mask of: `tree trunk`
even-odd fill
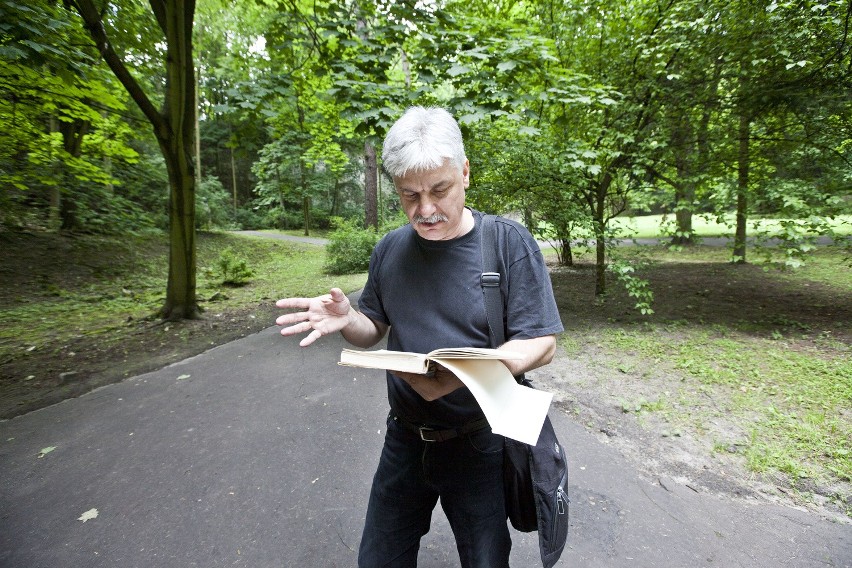
[[[238,205],[237,180],[235,161],[234,156],[234,149],[230,147],[230,160],[232,183],[233,203],[233,207],[235,214],[239,206]]]
[[[338,216],[339,205],[340,191],[340,180],[339,176],[335,176],[335,181],[332,195],[330,212],[330,216]]]
[[[49,204],[47,224],[49,230],[53,232],[58,232],[61,225],[61,216],[62,198],[61,187],[58,183],[48,187],[49,195]],[[48,123],[49,131],[52,134],[59,132],[59,121],[55,116],[51,116]],[[58,158],[53,156],[53,167],[56,171],[56,179],[62,179],[62,167]]]
[[[303,211],[304,235],[306,236],[310,236],[310,221],[311,201],[311,197],[306,194],[303,198],[303,203],[302,207]]]
[[[376,150],[368,140],[365,144],[365,227],[373,227],[378,229],[378,218],[377,195],[378,179]]]
[[[59,129],[63,138],[63,147],[66,153],[75,158],[80,158],[82,154],[82,143],[91,126],[91,122],[86,120],[74,120],[69,122],[60,122]],[[70,231],[78,228],[77,207],[77,201],[73,199],[62,199],[60,210],[61,214],[61,229]],[[80,184],[71,178],[64,170],[61,177],[61,185],[70,193],[72,183]]]
[[[612,198],[608,195],[613,182],[613,177],[610,171],[616,171],[624,165],[614,162],[609,166],[613,170],[608,169],[598,178],[587,178],[582,189],[582,206],[586,208],[591,218],[595,240],[596,259],[595,296],[606,294],[607,247],[606,236],[607,224],[613,213]]]
[[[683,123],[674,127],[672,137],[676,172],[674,192],[675,204],[676,232],[672,239],[672,244],[679,245],[689,245],[694,244],[692,221],[692,210],[695,194],[694,173],[691,167],[690,156],[692,152],[691,137],[691,132],[688,124]]]
[[[610,174],[606,173],[598,183],[595,189],[594,217],[593,221],[596,241],[596,269],[595,292],[596,296],[606,293],[606,270],[607,266],[606,255],[606,198],[612,179]]]
[[[200,119],[199,100],[199,92],[200,74],[197,73],[195,79],[194,85],[195,85],[194,123],[195,131],[195,142],[194,146],[195,156],[195,167],[196,177],[199,181],[203,179],[201,159]]]
[[[598,296],[606,293],[606,246],[603,225],[596,220],[595,222],[596,252],[596,262],[595,295]]]
[[[171,144],[173,150],[166,161],[170,186],[169,211],[169,234],[170,238],[169,257],[169,266],[166,301],[160,312],[161,317],[169,320],[194,319],[200,315],[200,309],[197,303],[196,291],[195,202],[195,179],[192,168],[191,145],[182,151],[180,142]],[[162,147],[165,141],[160,141]]]
[[[566,238],[561,240],[562,253],[561,256],[561,264],[565,266],[573,266],[574,262],[572,246],[570,238]]]
[[[738,134],[739,141],[738,150],[738,172],[737,195],[736,224],[732,262],[746,263],[746,231],[748,200],[748,189],[750,164],[749,160],[750,128],[750,120],[744,111],[740,112]]]
[[[164,36],[166,48],[166,80],[162,112],[158,111],[109,41],[101,19],[101,13],[92,0],[77,0],[74,4],[104,60],[151,123],[167,167],[170,188],[169,207],[170,237],[169,268],[165,303],[159,314],[166,319],[197,318],[200,312],[196,296],[195,201],[195,171],[193,163],[195,116],[195,76],[192,58],[192,36],[195,0],[151,0],[150,4],[158,25]]]
[[[161,311],[163,317],[172,320],[198,317],[200,313],[196,295],[195,196],[196,174],[193,163],[195,124],[195,81],[192,57],[192,35],[195,0],[174,0],[165,2],[150,2],[166,38],[167,44],[165,97],[162,113],[168,125],[167,136],[157,136],[166,159],[170,185],[170,252],[166,302]]]

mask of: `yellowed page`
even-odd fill
[[[478,402],[490,424],[493,432],[531,445],[536,444],[552,399],[551,393],[519,385],[503,363],[498,360],[466,359],[439,359],[435,360],[454,373],[470,390]]]

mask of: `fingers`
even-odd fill
[[[334,314],[335,310],[330,309],[329,304],[338,303],[346,300],[345,294],[338,288],[332,288],[328,294],[314,298],[289,298],[279,299],[276,303],[277,308],[305,310],[282,315],[276,318],[275,323],[280,326],[285,326],[280,331],[281,335],[288,336],[310,332],[300,343],[302,347],[310,345],[325,334],[313,326],[318,322],[317,316],[322,313],[324,318]]]
[[[309,335],[302,339],[299,344],[301,347],[305,347],[311,344],[322,336],[322,333],[318,330],[313,330]]]
[[[280,316],[275,320],[277,325],[288,325],[306,321],[308,320],[309,316],[307,312],[300,312],[296,313],[285,314]]]
[[[281,335],[288,336],[306,332],[311,331],[313,328],[311,322],[303,322],[298,324],[287,327],[280,330]]]
[[[279,308],[288,309],[307,309],[310,305],[310,298],[285,298],[277,300],[275,305]]]

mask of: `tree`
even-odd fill
[[[260,92],[269,86],[262,82],[276,63],[271,59],[278,51],[267,49],[263,31],[271,11],[260,3],[252,1],[203,0],[197,4],[193,34],[193,44],[197,74],[200,146],[201,160],[205,177],[216,176],[232,195],[232,209],[237,212],[252,199],[252,165],[258,158],[258,152],[269,139],[265,111],[270,110],[255,102],[261,99]],[[249,96],[254,89],[257,96]]]
[[[112,175],[112,162],[134,160],[137,154],[125,144],[131,130],[118,118],[126,109],[119,88],[109,74],[93,66],[97,56],[81,31],[68,20],[62,8],[44,1],[28,6],[7,0],[1,0],[0,5],[4,33],[0,39],[0,122],[0,178],[4,215],[7,221],[14,224],[25,218],[54,230],[100,231],[122,218],[127,221],[126,213],[134,208],[118,193],[114,192],[116,180]]]
[[[118,46],[109,38],[108,27],[120,23],[122,8],[116,4],[107,2],[99,11],[93,0],[71,0],[102,57],[151,124],[166,164],[169,182],[169,270],[165,303],[160,312],[162,317],[172,320],[199,317],[200,311],[196,297],[195,194],[195,170],[193,161],[195,122],[195,76],[192,53],[192,35],[195,0],[151,0],[151,8],[165,45],[165,84],[162,94],[162,107],[158,110],[140,82],[116,50]]]

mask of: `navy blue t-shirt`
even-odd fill
[[[445,241],[432,241],[421,238],[409,224],[387,234],[376,246],[371,256],[368,279],[359,302],[360,310],[373,320],[390,325],[387,349],[423,353],[446,347],[490,347],[484,297],[479,280],[483,270],[480,243],[482,212],[472,211],[476,227],[461,237]],[[543,256],[535,240],[523,225],[498,216],[496,223],[502,294],[506,301],[507,339],[529,339],[563,331]],[[480,406],[465,386],[435,401],[426,401],[402,380],[388,373],[388,396],[391,408],[395,414],[414,422],[441,427],[457,427],[483,415]]]

